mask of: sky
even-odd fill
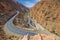
[[[18,2],[29,8],[33,7],[38,1],[39,3],[39,0],[15,0]]]

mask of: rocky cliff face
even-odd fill
[[[59,32],[60,28],[60,0],[42,0],[35,5],[35,6],[30,9],[30,15],[32,19],[34,19],[45,28],[54,33],[58,35],[60,35],[60,30]]]
[[[19,3],[14,0],[0,0],[0,25],[3,24],[5,24],[9,18],[13,15],[14,15],[14,14],[16,11],[17,10],[20,12],[18,16],[15,18],[14,23],[17,25],[21,25],[19,24],[24,25],[22,24],[26,25],[27,21],[27,16],[28,8]]]

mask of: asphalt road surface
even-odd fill
[[[34,20],[33,21],[37,29],[38,29],[40,30],[33,32],[35,31],[30,31],[25,29],[17,28],[16,27],[13,23],[14,18],[19,14],[19,11],[16,11],[15,15],[12,16],[7,22],[4,26],[4,30],[6,33],[7,34],[18,36],[23,36],[28,34],[29,35],[34,35],[40,33],[41,34],[42,33],[46,34],[50,34],[50,32],[46,31],[43,27]]]

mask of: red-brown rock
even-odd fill
[[[14,24],[19,25],[24,25],[22,24],[27,25],[27,16],[28,8],[21,4],[17,2],[15,1],[17,0],[0,0],[0,25],[3,24],[5,24],[9,18],[13,15],[15,15],[13,14],[17,11],[16,10],[20,12],[18,16],[15,18],[14,23]]]

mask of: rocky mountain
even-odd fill
[[[32,19],[34,19],[41,25],[45,28],[53,33],[54,33],[60,36],[60,0],[40,0],[42,1],[38,2],[35,6],[30,9],[30,15]]]
[[[0,25],[3,24],[5,24],[9,18],[13,15],[14,15],[15,12],[18,11],[20,12],[18,16],[15,18],[14,23],[14,24],[18,25],[22,24],[20,25],[26,25],[27,23],[27,13],[29,9],[23,5],[17,2],[15,1],[17,0],[0,0]]]

